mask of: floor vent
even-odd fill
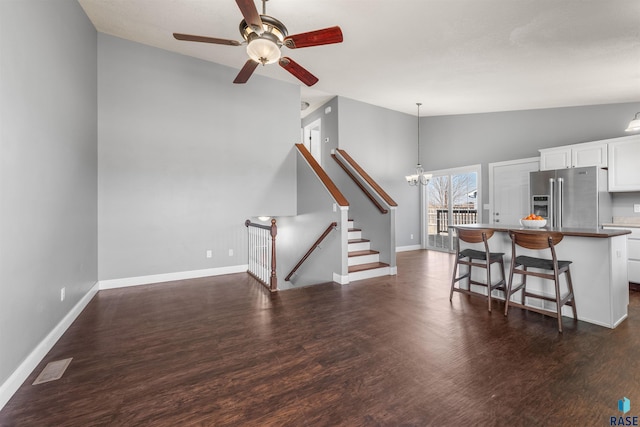
[[[35,385],[52,381],[60,379],[66,370],[72,359],[73,358],[68,358],[60,360],[51,362],[47,364],[43,370],[32,384]]]

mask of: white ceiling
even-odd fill
[[[320,81],[310,89],[302,85],[301,97],[315,106],[336,95],[415,115],[417,102],[422,102],[421,116],[459,114],[640,101],[640,0],[269,0],[266,13],[283,22],[293,34],[339,25],[344,33],[344,43],[293,50],[283,47],[282,51],[317,76]],[[148,45],[240,69],[247,58],[244,46],[236,47],[174,40],[171,33],[178,32],[242,41],[238,28],[242,16],[234,0],[78,0],[98,31]],[[274,63],[257,69],[258,74],[298,84],[298,80]],[[258,11],[262,10],[261,1],[255,0]]]

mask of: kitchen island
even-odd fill
[[[452,228],[488,228],[496,232],[489,241],[490,251],[504,253],[506,275],[508,280],[511,261],[511,241],[508,230],[547,231],[554,231],[563,233],[563,240],[555,247],[558,259],[572,261],[571,270],[577,313],[579,320],[610,328],[614,328],[626,318],[629,299],[629,285],[627,275],[627,238],[628,230],[619,230],[559,228],[526,229],[518,225],[474,224],[452,226]],[[554,295],[553,282],[530,276],[527,281],[527,287],[549,295]],[[518,247],[518,254],[550,258],[549,251],[533,251]],[[555,311],[555,302],[532,300],[526,303],[549,309]],[[562,310],[563,316],[572,317],[571,308],[565,306]],[[463,248],[470,247],[483,250],[477,245],[460,242]],[[472,290],[480,293],[485,292],[485,288],[472,286]],[[562,289],[566,290],[564,278],[561,278]],[[499,277],[497,272],[492,272],[492,277]],[[516,293],[515,297],[519,298],[520,294]],[[478,279],[482,273],[478,271]]]

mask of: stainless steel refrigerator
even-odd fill
[[[563,227],[586,228],[599,228],[602,223],[612,223],[612,216],[611,197],[607,190],[607,170],[595,166],[534,172],[530,172],[530,188],[531,212],[541,216],[548,220],[547,226],[559,228]]]

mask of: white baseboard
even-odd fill
[[[421,250],[422,248],[422,246],[418,244],[419,245],[413,245],[396,247],[396,252],[400,252],[417,250]]]
[[[389,271],[389,275],[397,275],[397,266],[393,267],[390,267]]]
[[[342,285],[349,284],[349,276],[347,275],[344,276],[336,273],[334,271],[333,276],[333,281]]]
[[[3,408],[13,395],[43,359],[91,300],[97,293],[99,289],[99,285],[98,281],[85,295],[65,316],[34,349],[3,384],[0,387],[0,410]]]
[[[103,290],[158,283],[180,280],[190,279],[236,273],[246,272],[249,265],[238,265],[232,266],[215,268],[171,273],[151,275],[99,281],[99,289]]]

